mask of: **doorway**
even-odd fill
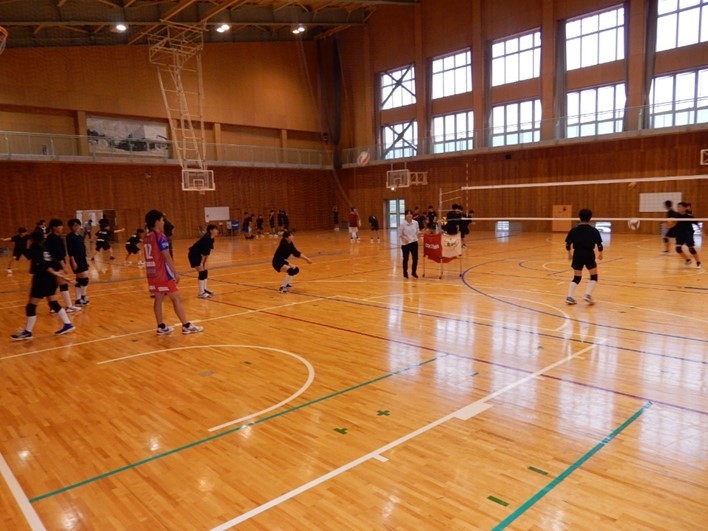
[[[397,229],[405,217],[405,199],[388,199],[384,201],[384,215],[387,222],[387,229]]]

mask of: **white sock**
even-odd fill
[[[578,285],[574,282],[571,281],[569,285],[568,292],[568,297],[573,297],[575,293],[576,289]]]
[[[62,320],[64,324],[71,324],[71,322],[64,308],[60,308],[62,309],[57,313]]]
[[[26,321],[26,325],[25,329],[30,332],[32,332],[32,331],[37,319],[36,315],[32,316],[28,316]]]
[[[286,275],[283,285],[281,287],[285,288],[290,282],[293,278],[294,277],[290,275]]]
[[[199,294],[204,293],[204,292],[206,288],[206,281],[204,280],[198,280],[199,290]]]
[[[591,295],[592,292],[594,288],[597,283],[598,282],[594,280],[590,280],[588,283],[587,289],[586,291],[586,295]]]
[[[77,285],[75,288],[75,292],[76,300],[81,300],[84,295],[84,290],[83,286],[81,286]]]
[[[68,290],[64,291],[60,291],[60,293],[65,304],[65,307],[69,307],[73,305],[72,303],[70,294]]]

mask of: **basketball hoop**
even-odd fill
[[[6,44],[8,36],[8,32],[7,31],[4,27],[0,26],[0,54],[5,50]]]

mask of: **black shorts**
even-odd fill
[[[371,227],[370,227],[372,231],[377,231],[379,230],[379,226],[377,222],[376,224],[371,224]]]
[[[202,263],[202,255],[197,253],[198,254],[192,253],[188,253],[188,258],[190,265],[190,267],[195,268],[201,265]]]
[[[57,282],[55,276],[46,274],[34,275],[32,281],[30,292],[30,297],[40,299],[54,295],[57,289]]]
[[[139,247],[138,249],[137,245],[131,244],[126,244],[125,247],[129,255],[130,254],[138,254],[139,252]]]
[[[573,270],[582,270],[584,266],[589,270],[597,268],[597,264],[594,251],[578,250],[574,250],[571,266]]]
[[[24,256],[28,259],[29,259],[28,252],[27,250],[13,250],[13,256],[16,261],[19,261],[22,256]]]
[[[695,245],[694,238],[692,233],[685,233],[681,234],[675,234],[676,242],[676,246],[686,245],[689,247],[694,247]]]
[[[73,273],[76,274],[82,273],[88,271],[89,267],[85,257],[79,259],[73,258],[76,263],[76,268],[72,268]]]
[[[290,263],[286,260],[280,261],[273,260],[272,265],[274,269],[278,272],[280,272],[283,266],[287,266],[290,267]]]
[[[109,250],[111,247],[110,243],[106,241],[97,241],[96,244],[96,251],[98,251]]]

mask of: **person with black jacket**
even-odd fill
[[[293,235],[288,231],[284,231],[281,240],[272,260],[272,266],[278,272],[287,272],[283,283],[279,289],[280,293],[286,293],[292,286],[290,283],[294,277],[299,273],[299,267],[292,267],[288,260],[291,255],[306,260],[308,264],[312,264],[312,260],[295,248],[293,241]]]

